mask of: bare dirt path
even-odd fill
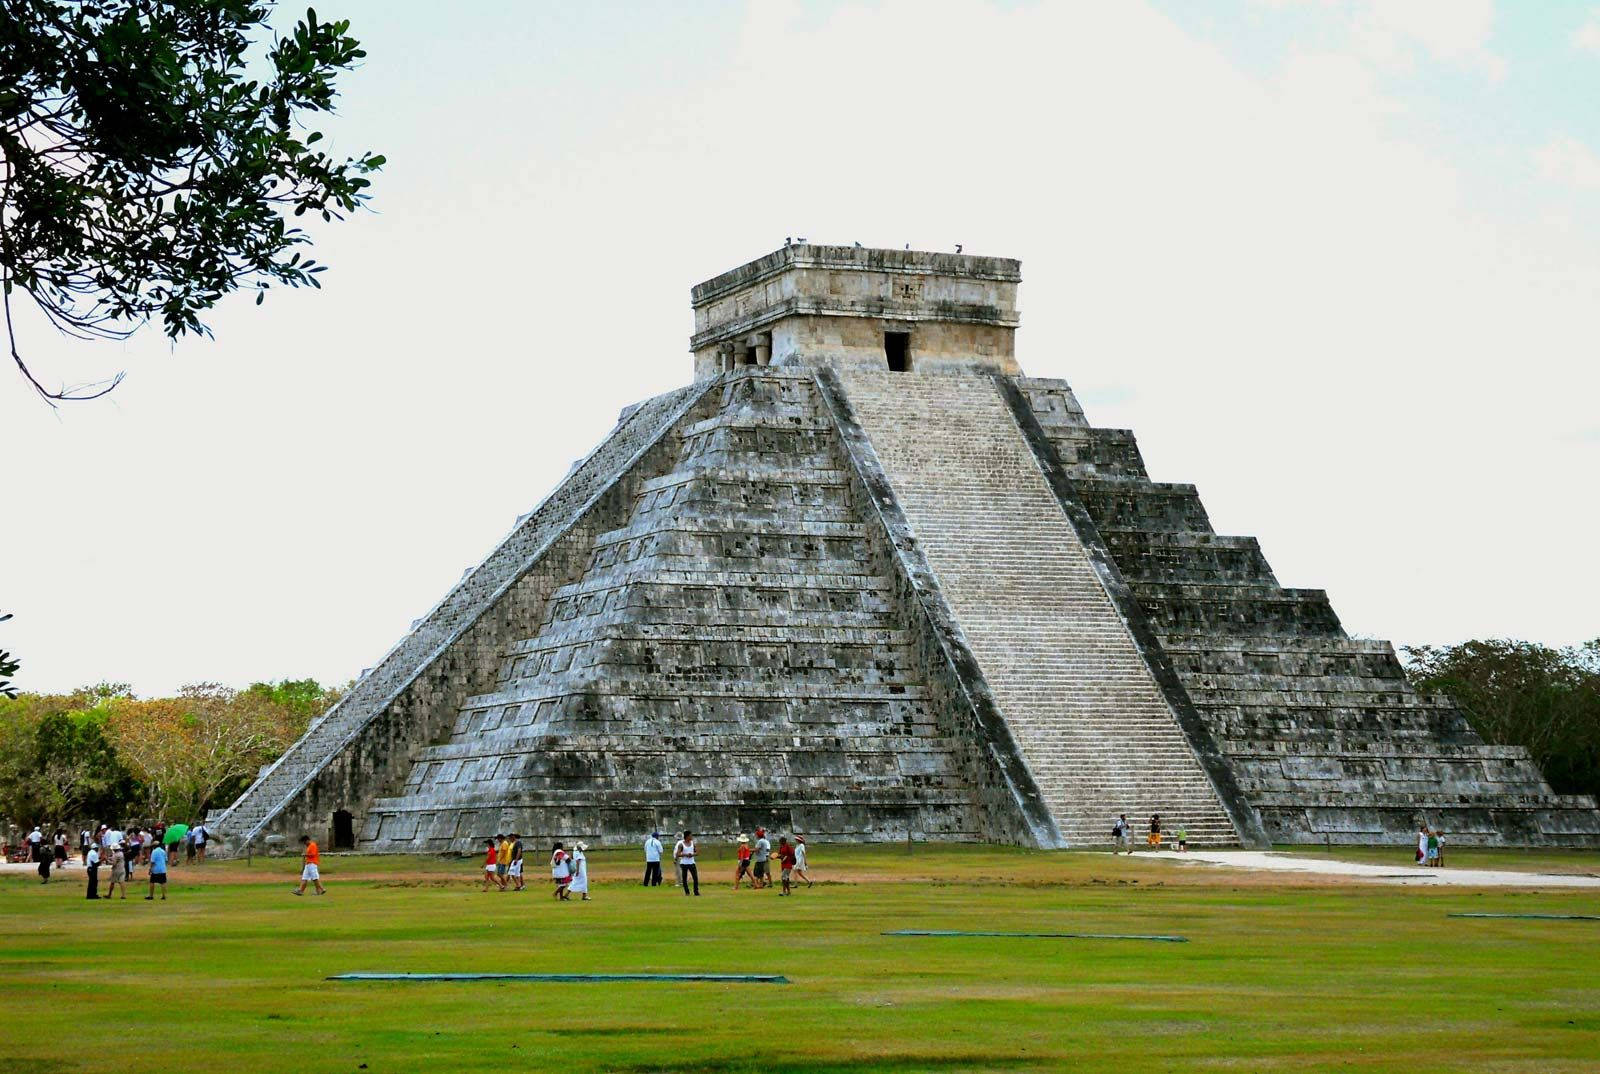
[[[1197,850],[1182,854],[1149,855],[1151,859],[1193,866],[1219,866],[1251,870],[1347,877],[1382,883],[1419,886],[1506,887],[1541,888],[1600,888],[1600,877],[1560,873],[1476,869],[1428,868],[1403,865],[1376,865],[1258,851]]]

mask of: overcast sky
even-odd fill
[[[1257,535],[1284,585],[1327,588],[1349,632],[1413,644],[1505,635],[1567,645],[1600,634],[1596,486],[1600,449],[1600,5],[1589,2],[1290,2],[497,4],[327,0],[324,16],[350,17],[371,58],[345,80],[335,148],[387,154],[371,214],[319,233],[325,290],[231,299],[214,315],[215,339],[170,346],[155,331],[127,344],[68,344],[30,325],[23,342],[44,375],[76,382],[122,368],[128,379],[108,400],[49,411],[10,373],[0,378],[0,609],[17,613],[0,640],[23,658],[22,686],[49,691],[109,678],[154,694],[187,682],[313,677],[340,683],[374,662],[609,429],[621,407],[689,380],[690,285],[780,246],[785,238],[1016,256],[1023,261],[1018,354],[1028,374],[1069,380],[1096,424],[1134,428],[1155,479],[1196,482],[1219,532]]]

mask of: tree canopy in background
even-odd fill
[[[185,687],[174,697],[139,699],[122,683],[103,683],[60,695],[22,694],[14,700],[0,699],[0,817],[14,824],[147,820],[191,821],[233,800],[255,776],[260,767],[276,759],[341,693],[307,679],[255,684],[240,692],[209,683]]]
[[[208,332],[200,316],[236,288],[256,289],[258,304],[271,284],[317,286],[322,266],[302,254],[311,237],[290,221],[309,213],[330,221],[358,207],[383,156],[335,159],[318,146],[323,133],[302,129],[310,115],[332,111],[337,72],[350,69],[365,55],[344,21],[322,22],[311,9],[289,34],[275,37],[268,24],[274,4],[257,0],[10,0],[0,6],[0,271],[10,352],[21,374],[48,400],[96,397],[117,382],[49,390],[22,359],[11,302],[16,291],[28,297],[60,331],[78,338],[123,338],[156,317],[169,337]]]
[[[1405,649],[1408,677],[1423,692],[1445,694],[1462,709],[1475,729],[1489,744],[1526,746],[1555,792],[1600,795],[1600,638],[1577,647],[1556,649],[1530,642],[1503,640],[1476,640],[1445,647],[1413,647]]]

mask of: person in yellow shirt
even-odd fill
[[[499,838],[496,871],[496,880],[501,891],[508,890],[508,875],[512,857],[513,843],[510,835],[502,834]]]

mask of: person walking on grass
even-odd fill
[[[589,892],[589,880],[586,855],[587,844],[579,840],[574,846],[571,858],[572,879],[569,885],[569,892],[581,894],[581,901],[590,901]]]
[[[814,885],[808,875],[807,846],[805,838],[797,836],[795,841],[794,852],[795,859],[793,871],[797,878],[804,881],[808,888]]]
[[[122,889],[121,898],[126,899],[126,894],[128,883],[125,873],[125,850],[120,842],[112,849],[110,863],[109,883],[104,898],[109,899],[115,898],[118,886]]]
[[[675,866],[675,886],[682,884],[684,880],[684,874],[681,864],[678,859],[678,850],[682,845],[686,832],[680,830],[675,846],[673,854],[673,858]]]
[[[780,837],[778,852],[782,890],[779,894],[787,896],[791,894],[791,877],[796,861],[796,855],[795,850],[786,837]]]
[[[508,870],[508,875],[515,891],[523,891],[525,887],[523,876],[523,866],[524,848],[521,840],[520,833],[512,833],[510,841],[510,862]]]
[[[645,868],[643,886],[649,887],[660,886],[662,880],[661,859],[663,848],[658,831],[652,831],[644,844],[644,852]]]
[[[759,889],[771,886],[770,869],[771,845],[764,828],[757,827],[755,831],[756,839],[753,848],[753,866],[754,888]]]
[[[481,890],[485,893],[498,884],[497,874],[498,837],[485,841],[486,853],[483,870],[483,886]]]
[[[686,830],[674,849],[674,859],[679,868],[680,879],[683,891],[686,896],[690,895],[690,880],[693,879],[693,896],[700,896],[696,858],[696,848],[693,833]]]
[[[496,864],[496,877],[500,890],[508,890],[509,882],[509,872],[511,853],[511,842],[509,834],[501,834],[496,837],[498,841]]]
[[[553,848],[551,863],[552,878],[555,886],[554,897],[563,901],[568,901],[572,871],[571,866],[571,858],[561,842],[555,842]]]
[[[167,901],[167,851],[158,845],[151,850],[150,856],[148,880],[149,892],[145,897],[146,901],[152,901],[157,885],[161,890],[161,901]]]
[[[301,878],[298,888],[292,893],[302,897],[308,883],[314,885],[316,896],[324,895],[326,891],[320,880],[320,851],[317,843],[304,833],[299,840],[303,848],[303,866]]]
[[[743,879],[750,873],[751,861],[751,850],[748,837],[741,832],[737,838],[737,862],[735,879],[733,885],[733,890],[739,890]],[[752,878],[752,889],[755,885]]]

